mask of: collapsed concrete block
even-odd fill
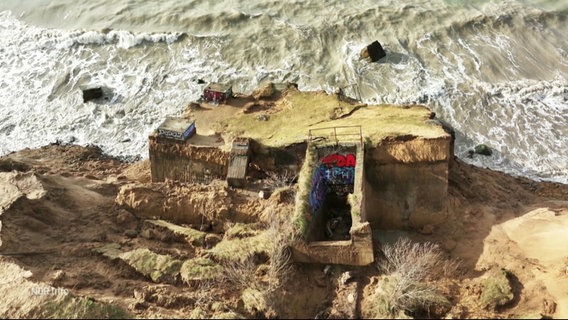
[[[379,42],[378,41],[374,41],[366,47],[361,51],[360,55],[362,59],[370,58],[371,62],[375,62],[386,56],[386,54],[383,48]]]
[[[103,97],[103,91],[101,87],[98,87],[94,88],[84,89],[82,90],[83,94],[83,101],[86,102],[97,99]]]

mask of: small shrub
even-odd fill
[[[455,274],[460,267],[459,261],[445,259],[443,254],[438,245],[429,242],[421,243],[413,243],[409,238],[402,238],[392,245],[385,245],[382,249],[382,255],[377,261],[377,266],[379,270],[387,274],[397,271],[405,274],[409,277],[417,280],[438,279],[442,276],[450,276]]]
[[[251,286],[256,287],[256,283],[255,272],[257,268],[252,257],[247,258],[249,259],[241,260],[236,260],[226,261],[224,264],[224,280],[232,285],[235,289],[240,290],[245,290]]]
[[[199,307],[195,307],[190,313],[189,312],[188,319],[206,319],[206,312]]]
[[[224,280],[242,292],[241,297],[247,312],[253,317],[266,317],[275,315],[273,303],[277,301],[276,293],[289,278],[293,271],[293,267],[289,247],[294,238],[293,233],[293,222],[289,217],[276,214],[271,214],[272,219],[261,233],[265,238],[263,243],[268,259],[265,263],[258,265],[254,254],[245,254],[245,252],[251,252],[252,248],[247,246],[241,241],[239,245],[244,246],[234,252],[243,252],[239,255],[246,258],[240,259],[224,260]]]
[[[444,259],[441,251],[436,244],[428,243],[413,243],[408,239],[400,239],[393,245],[385,245],[381,256],[378,260],[378,269],[386,274],[379,283],[371,299],[373,303],[368,311],[368,317],[398,317],[403,313],[417,315],[429,314],[433,309],[445,313],[449,309],[450,303],[437,289],[434,285],[426,282],[430,279],[434,279],[442,275],[439,270],[447,270],[444,272],[451,272],[452,265],[458,267]]]
[[[251,314],[255,314],[259,312],[266,312],[269,308],[269,303],[267,299],[266,293],[260,290],[252,288],[246,288],[242,293],[241,297],[244,304],[245,310]]]
[[[285,170],[281,172],[272,172],[274,171],[267,172],[268,180],[268,184],[273,191],[280,188],[291,187],[297,179],[297,175],[293,171]]]
[[[215,302],[218,301],[219,297],[216,291],[219,287],[220,283],[214,280],[207,280],[198,282],[195,288],[194,292],[196,293],[194,306],[196,306],[195,310],[199,310],[200,312],[195,311],[195,314],[191,314],[189,318],[199,318],[204,319],[203,315],[208,313]]]

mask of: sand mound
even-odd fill
[[[519,311],[524,309],[531,310],[542,308],[552,300],[556,303],[555,318],[568,318],[568,293],[566,289],[568,285],[568,252],[565,247],[568,242],[568,202],[551,202],[549,207],[540,207],[529,211],[525,214],[492,227],[491,231],[484,241],[484,248],[477,264],[477,269],[484,270],[497,265],[514,273],[522,284],[523,288],[520,293]],[[547,313],[543,310],[542,314]]]
[[[11,172],[0,172],[0,194],[2,195],[0,198],[0,217],[13,203],[21,197],[26,197],[29,199],[38,199],[42,197],[46,194],[46,190],[44,189],[42,184],[33,173],[21,173],[15,171]],[[2,246],[2,223],[0,219],[0,246]]]
[[[29,199],[40,199],[46,192],[42,184],[33,173],[21,173],[14,171],[12,172],[0,172],[0,193],[3,195],[0,199],[0,208],[7,208],[20,197],[25,196]]]
[[[34,275],[30,271],[22,268],[12,259],[0,256],[0,270],[2,270],[2,276],[0,279],[0,293],[3,303],[0,304],[0,314],[5,315],[9,315],[12,317],[28,317],[31,311],[39,305],[43,305],[49,302],[64,298],[68,293],[67,289],[53,287],[43,283],[35,283],[29,279]]]
[[[168,185],[168,183],[161,183],[157,184],[131,184],[123,186],[120,190],[116,198],[116,203],[124,207],[142,217],[147,218],[160,217],[160,218],[186,224],[199,225],[206,223],[220,224],[220,220],[226,217],[229,211],[230,203],[230,198],[226,186],[220,185]]]

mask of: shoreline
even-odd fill
[[[371,306],[376,305],[376,294],[389,276],[379,271],[375,263],[364,267],[296,263],[279,266],[291,266],[279,283],[273,278],[275,256],[271,244],[291,232],[284,223],[294,210],[299,183],[279,177],[278,167],[261,157],[254,160],[250,186],[242,189],[228,186],[226,181],[217,179],[189,182],[174,181],[152,182],[149,159],[126,163],[104,154],[97,146],[51,144],[37,149],[26,149],[0,157],[0,188],[4,195],[1,211],[0,250],[1,277],[15,284],[0,288],[9,303],[0,305],[0,313],[8,317],[102,317],[116,315],[149,318],[160,316],[179,318],[195,317],[250,318],[264,317],[311,318],[321,313],[339,317],[379,316]],[[437,277],[431,282],[450,304],[436,304],[436,315],[440,317],[477,318],[550,316],[562,318],[568,315],[565,305],[568,295],[559,290],[568,280],[564,268],[568,268],[568,261],[561,249],[563,232],[568,224],[568,184],[539,182],[467,164],[452,154],[448,160],[447,218],[443,224],[373,231],[374,250],[392,243],[392,237],[406,237],[414,243],[433,243],[452,261],[461,261],[455,273]],[[509,283],[512,296],[511,302],[501,307],[484,307],[480,298],[488,280],[500,269],[506,269],[516,280]],[[274,121],[278,127],[284,128],[276,117],[276,111],[295,110],[286,104],[265,109],[243,104],[243,109],[218,114],[220,119],[234,121],[231,125],[248,125],[234,117],[239,110],[254,111],[240,114],[253,120],[249,126],[251,135],[261,129],[253,124]],[[326,117],[365,115],[365,109],[336,109],[333,113],[321,112]],[[399,157],[397,161],[407,161],[396,144],[382,145]],[[391,143],[418,142],[403,133],[399,138],[385,139]],[[203,114],[210,121],[212,109],[205,107],[191,113],[191,117]],[[41,292],[59,292],[56,296],[30,294],[31,288],[41,288]],[[256,112],[272,111],[268,120],[255,120]],[[350,301],[357,300],[362,309],[353,311]],[[281,142],[276,129],[273,133],[273,146]],[[235,278],[232,267],[248,279]],[[419,119],[424,110],[399,109],[406,112],[418,111]],[[415,157],[434,157],[426,152]],[[259,190],[266,191],[266,196],[259,197]],[[10,305],[19,305],[19,310],[10,309]],[[265,291],[273,284],[276,291]]]

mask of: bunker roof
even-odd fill
[[[183,133],[190,126],[196,121],[192,120],[174,117],[167,117],[164,121],[159,127],[159,129],[160,129]]]
[[[205,90],[209,90],[217,92],[226,92],[231,89],[232,86],[228,84],[216,83],[209,83],[205,89]]]
[[[362,131],[364,141],[368,139],[375,144],[387,137],[410,136],[432,139],[450,136],[442,126],[430,121],[432,113],[426,106],[413,104],[404,106],[383,104],[377,105],[353,104],[338,100],[336,96],[323,92],[303,92],[295,90],[289,90],[271,109],[270,117],[265,121],[259,121],[259,113],[241,113],[236,116],[228,118],[222,121],[225,131],[251,138],[264,145],[272,147],[281,147],[305,141],[307,133],[311,130],[337,128],[337,135],[347,134],[351,137],[358,137]],[[361,130],[342,129],[339,127],[352,127],[360,126]],[[335,134],[334,129],[321,132],[325,135]],[[316,138],[321,135],[317,131]]]

